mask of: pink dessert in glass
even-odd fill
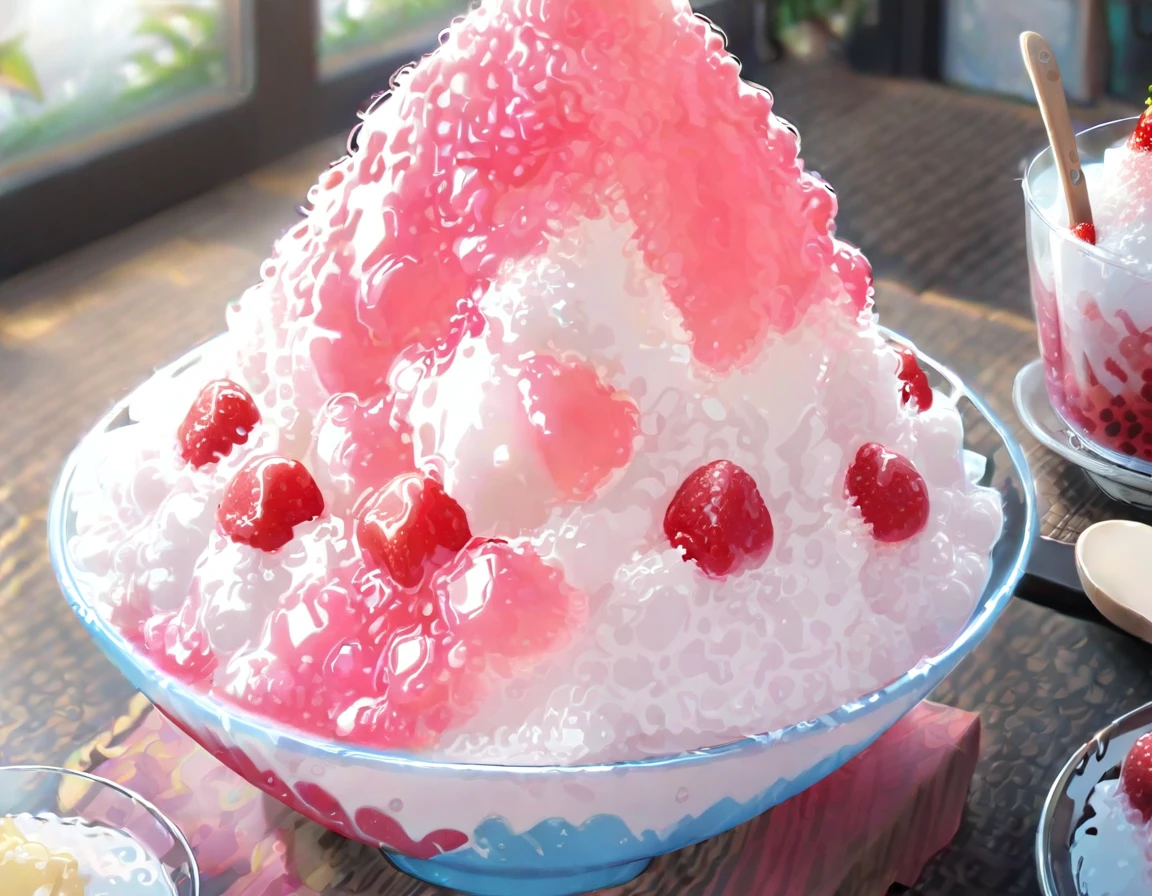
[[[1026,199],[1031,286],[1049,398],[1066,425],[1096,452],[1130,469],[1152,474],[1152,126],[1146,117],[1111,123],[1088,130],[1077,137],[1082,176],[1086,178],[1094,210],[1094,226],[1069,230],[1050,149],[1041,153],[1030,165],[1023,183]]]

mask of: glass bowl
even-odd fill
[[[1085,891],[1079,881],[1088,873],[1107,891],[1119,892],[1112,887],[1121,886],[1120,880],[1110,881],[1109,875],[1125,876],[1116,856],[1110,856],[1106,868],[1082,868],[1072,848],[1073,836],[1088,817],[1088,800],[1093,790],[1102,780],[1119,775],[1117,770],[1130,748],[1140,736],[1152,730],[1152,702],[1129,712],[1098,732],[1072,755],[1054,782],[1044,803],[1036,835],[1035,854],[1039,883],[1044,896],[1083,896]],[[1089,831],[1085,831],[1085,836],[1097,836]]]
[[[164,893],[176,896],[199,896],[199,881],[196,863],[190,845],[177,827],[158,809],[138,795],[110,781],[82,772],[47,766],[0,766],[0,816],[23,814],[75,819],[126,835],[135,843],[129,844],[120,839],[103,843],[85,838],[95,852],[108,879],[109,890],[96,889],[97,893],[112,892],[126,896]],[[154,859],[162,867],[165,879],[154,876]],[[149,855],[142,857],[131,850],[142,846]],[[48,842],[53,845],[58,838],[45,836]]]
[[[65,597],[91,636],[130,681],[183,730],[244,778],[303,814],[337,832],[383,849],[398,867],[428,882],[475,894],[531,893],[535,896],[559,896],[622,884],[640,873],[652,857],[691,845],[738,825],[811,786],[855,756],[932,691],[989,630],[1007,604],[1022,573],[1037,528],[1033,485],[1022,451],[999,420],[947,369],[919,353],[917,358],[938,391],[935,400],[952,402],[965,420],[965,447],[979,456],[976,475],[1001,494],[1006,525],[992,552],[990,580],[967,624],[952,643],[887,685],[816,718],[713,748],[613,764],[567,766],[509,766],[447,762],[399,752],[364,749],[311,736],[220,702],[154,669],[94,608],[66,547],[74,527],[70,496],[73,477],[88,448],[83,440],[65,465],[53,495],[48,522],[51,558]],[[128,397],[112,408],[94,431],[130,424]],[[156,374],[170,377],[198,362],[198,349]]]
[[[1089,448],[1115,464],[1152,476],[1152,280],[1120,264],[1118,259],[1073,236],[1050,210],[1064,207],[1050,147],[1037,154],[1023,177],[1031,290],[1049,401],[1064,422]],[[1082,168],[1102,161],[1104,153],[1131,134],[1135,118],[1099,125],[1076,135],[1077,150]]]

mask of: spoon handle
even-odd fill
[[[1055,164],[1060,176],[1067,205],[1070,228],[1078,224],[1094,224],[1087,186],[1081,165],[1058,65],[1050,47],[1043,37],[1035,32],[1027,31],[1020,34],[1020,45],[1025,67],[1030,77],[1053,152]]]

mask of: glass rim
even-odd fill
[[[1084,255],[1136,279],[1152,283],[1152,274],[1143,273],[1123,263],[1117,256],[1073,236],[1069,228],[1052,221],[1036,201],[1031,188],[1031,180],[1037,167],[1045,156],[1051,158],[1053,151],[1050,144],[1042,148],[1028,163],[1021,179],[1023,191],[1027,208],[1047,227],[1049,232],[1057,234],[1063,241],[1074,244],[1075,249]],[[1083,136],[1122,124],[1132,125],[1139,120],[1139,115],[1100,123],[1076,133],[1075,137],[1077,141]],[[1061,186],[1059,191],[1061,196],[1063,191]]]
[[[125,677],[146,696],[157,690],[177,692],[182,702],[194,706],[199,720],[226,727],[233,735],[285,738],[310,757],[389,765],[413,771],[456,772],[485,775],[586,775],[691,764],[727,758],[778,743],[792,743],[826,732],[914,695],[926,678],[934,689],[986,635],[1008,604],[1022,575],[1038,530],[1035,487],[1022,447],[989,405],[971,391],[954,371],[917,349],[908,339],[883,326],[877,327],[883,337],[911,349],[919,360],[951,386],[953,405],[966,399],[997,435],[1022,486],[1023,519],[1019,551],[1005,559],[1008,568],[991,574],[963,627],[935,655],[922,657],[900,675],[819,715],[762,733],[744,735],[722,743],[680,752],[613,761],[566,765],[556,764],[529,765],[464,761],[339,741],[267,719],[246,708],[227,703],[161,671],[129,643],[123,634],[92,606],[75,574],[66,527],[70,512],[71,483],[89,439],[125,414],[136,388],[113,405],[83,437],[67,459],[53,487],[47,520],[50,561],[64,596],[88,634]],[[198,362],[200,353],[227,334],[219,334],[157,370],[152,378],[181,371]]]
[[[81,770],[49,765],[0,765],[0,776],[9,773],[36,775],[51,775],[62,779],[73,778],[82,780],[119,794],[142,808],[172,837],[174,844],[185,856],[191,896],[200,896],[199,868],[192,846],[178,825],[153,803],[134,791],[109,779]]]

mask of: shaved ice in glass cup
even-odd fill
[[[1100,125],[1080,133],[1076,139],[1080,164],[1089,189],[1094,215],[1095,245],[1070,232],[1063,197],[1050,146],[1038,154],[1029,165],[1023,181],[1031,288],[1049,400],[1062,421],[1087,447],[1116,464],[1141,473],[1152,473],[1152,152],[1127,146],[1138,120],[1133,118]]]
[[[727,830],[815,783],[862,750],[924,697],[988,630],[1010,597],[1034,532],[1032,485],[1018,445],[956,377],[878,325],[867,259],[835,235],[836,194],[802,167],[796,130],[774,114],[771,93],[743,82],[722,38],[682,0],[487,0],[448,28],[437,51],[395,76],[393,93],[367,110],[349,155],[318,176],[307,217],[279,239],[255,286],[229,308],[227,332],[158,373],[114,408],[75,451],[56,491],[49,528],[55,569],[75,612],[128,677],[189,734],[250,782],[328,828],[381,848],[416,876],[472,893],[562,894],[622,883],[652,857]]]

